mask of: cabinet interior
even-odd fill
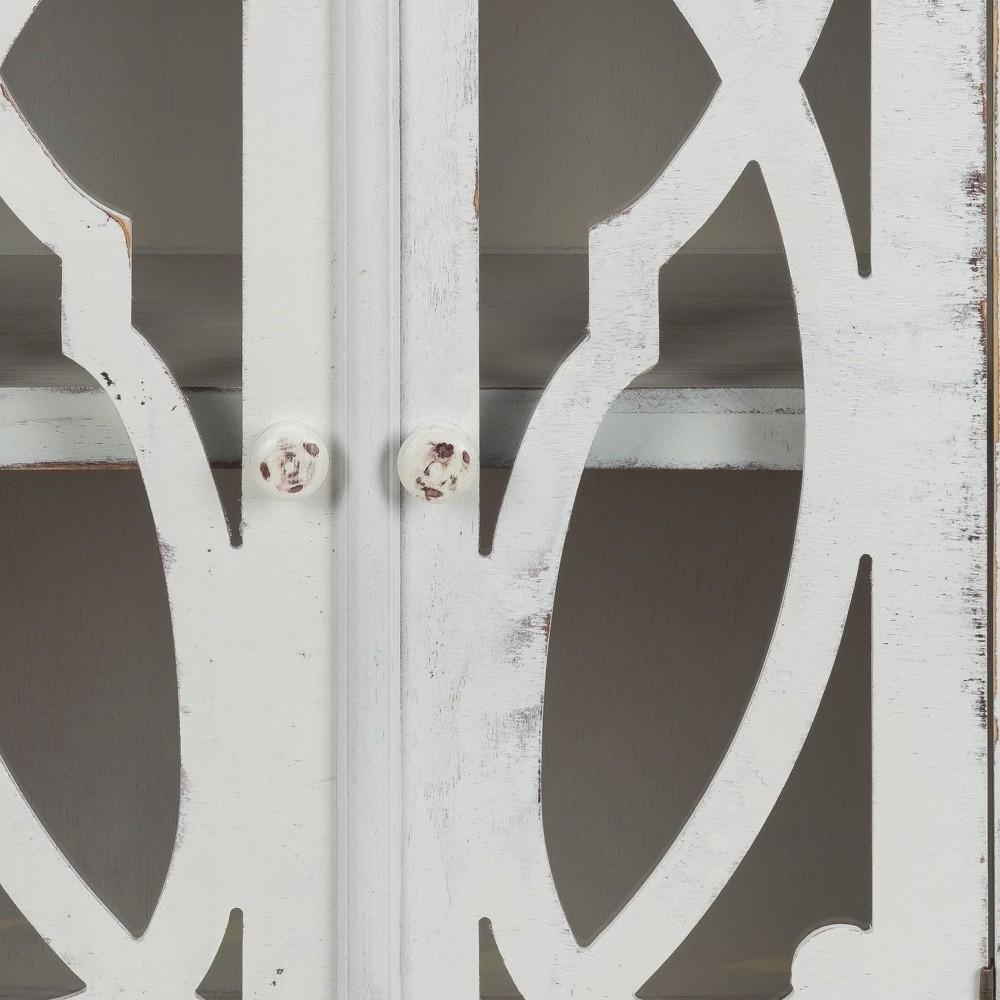
[[[89,0],[85,5],[67,0],[42,0],[2,66],[3,80],[35,131],[67,173],[95,199],[132,219],[134,244],[134,324],[158,349],[183,387],[191,389],[239,390],[241,379],[242,105],[242,6],[239,0]],[[60,264],[6,206],[0,203],[0,388],[92,389],[90,377],[60,353]]]
[[[540,390],[587,329],[588,229],[632,203],[669,162],[712,98],[718,78],[707,55],[673,4],[659,1],[481,0],[480,37],[481,386],[485,390]],[[241,381],[241,6],[239,1],[95,0],[83,6],[65,0],[43,0],[2,67],[4,80],[44,142],[85,191],[134,220],[134,323],[163,356],[184,388],[237,399]],[[718,210],[661,274],[661,358],[635,388],[799,389],[803,385],[793,297],[779,230],[760,169],[751,164]],[[861,270],[869,263],[869,0],[836,0],[802,84],[828,145],[854,233]],[[94,389],[89,377],[61,355],[59,347],[59,265],[6,208],[0,213],[0,389]],[[491,419],[498,398],[484,398],[483,451],[487,464],[509,464],[517,442]],[[238,459],[237,425],[212,446],[215,461]],[[525,399],[505,394],[501,424],[515,423]],[[98,444],[84,461],[101,459]],[[0,464],[19,464],[0,454]]]
[[[671,3],[630,0],[614,4],[601,0],[480,0],[481,376],[486,387],[541,387],[587,327],[587,238],[591,227],[629,207],[667,166],[709,104],[719,81],[713,65],[683,17]],[[793,299],[779,228],[760,168],[750,166],[718,209],[665,269],[661,281],[661,359],[636,385],[643,387],[785,387],[802,385]],[[850,219],[862,272],[870,265],[869,170],[870,9],[867,0],[837,0],[801,83],[827,144]]]

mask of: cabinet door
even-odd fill
[[[0,995],[122,997],[332,996],[336,991],[336,766],[332,664],[338,591],[334,589],[333,477],[319,484],[335,421],[334,241],[340,229],[333,189],[333,8],[320,0],[292,5],[257,2],[9,0],[0,10],[4,84],[0,98],[0,197],[22,226],[3,215],[0,264],[5,283],[0,401],[4,466],[60,465],[65,505],[96,475],[107,534],[82,540],[72,559],[49,547],[53,565],[24,559],[17,531],[36,538],[42,473],[4,470],[5,554],[26,578],[4,582],[16,608],[20,588],[42,598],[20,622],[5,609],[4,700],[10,710],[0,733],[0,884],[19,910],[1,921]],[[90,567],[114,561],[138,584],[132,594],[114,582],[103,593],[105,633],[80,610],[103,601]],[[39,248],[61,259],[45,277],[43,310],[32,313]],[[50,632],[77,638],[62,663],[36,662],[55,649]],[[115,757],[122,729],[132,732],[141,767]],[[86,470],[138,464],[149,506],[127,474]],[[233,503],[226,515],[210,464],[237,467],[219,474]],[[153,665],[166,667],[145,692],[135,680]],[[148,560],[124,550],[136,538],[152,541]],[[37,241],[32,251],[11,250],[11,234]],[[19,477],[23,506],[12,505],[11,477]],[[37,579],[66,572],[47,594]],[[67,505],[65,519],[83,524],[78,511]]]
[[[870,730],[868,807],[871,877],[865,913],[829,913],[821,926],[803,923],[788,955],[787,981],[798,997],[974,996],[987,955],[987,588],[985,14],[979,5],[888,2],[701,2],[557,5],[475,0],[404,0],[401,7],[402,433],[444,421],[461,428],[491,465],[516,452],[487,555],[481,552],[478,496],[407,498],[401,515],[401,750],[398,844],[401,860],[401,996],[460,998],[519,994],[529,1000],[666,996],[649,984],[718,903],[773,816],[813,729],[860,585],[870,598]],[[547,773],[548,665],[562,613],[556,585],[587,459],[602,468],[803,469],[787,575],[745,703],[685,819],[594,934],[571,926],[567,900],[581,887],[557,883]],[[792,304],[791,321],[748,306],[734,319],[713,315],[717,280],[685,277],[684,252],[709,249],[739,184],[757,185],[751,204],[774,213]],[[771,886],[744,910],[747,925],[773,919],[792,867],[775,858]],[[746,306],[768,280],[751,240],[734,272]],[[657,147],[663,116],[699,86],[705,103]],[[540,385],[520,376],[535,352],[554,359]],[[639,474],[619,471],[618,496],[653,487]],[[789,329],[802,364],[800,381],[781,362]],[[664,727],[688,713],[683,689],[662,711]],[[612,842],[590,860],[594,877],[618,862]],[[506,979],[491,979],[479,955],[494,945]],[[681,751],[660,765],[665,785],[689,765]],[[630,592],[626,577],[602,580],[607,602]],[[854,752],[834,737],[824,752],[832,764]],[[855,47],[816,55],[842,29]],[[449,433],[427,432],[428,467]],[[684,335],[689,354],[657,367]],[[684,533],[691,523],[680,516],[654,530]],[[654,170],[634,160],[669,146]],[[603,530],[618,526],[612,489]],[[621,753],[622,783],[637,759]],[[593,818],[584,808],[575,815],[582,834]]]

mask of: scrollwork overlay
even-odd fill
[[[509,731],[504,719],[519,718],[518,740],[498,741],[483,749],[499,802],[508,808],[514,825],[483,855],[503,859],[492,882],[487,914],[510,974],[527,1000],[608,1000],[632,996],[674,952],[728,882],[771,812],[805,741],[832,669],[852,593],[862,544],[850,514],[836,509],[834,474],[840,420],[832,406],[844,368],[836,355],[837,331],[848,322],[843,304],[861,293],[852,238],[831,163],[799,81],[831,7],[831,1],[750,3],[737,0],[678,0],[678,6],[712,59],[722,81],[707,110],[675,158],[636,204],[591,231],[589,336],[559,369],[543,396],[524,437],[502,508],[487,572],[489,593],[502,603],[502,630],[483,652],[484,661],[504,664],[498,681],[476,706],[496,731]],[[758,161],[771,194],[788,258],[800,328],[807,403],[807,453],[792,560],[773,638],[747,711],[714,778],[678,837],[641,887],[588,948],[578,946],[559,902],[547,857],[538,785],[548,628],[562,550],[584,462],[599,425],[615,397],[657,360],[659,343],[658,275],[661,268],[703,224],[750,161]]]
[[[194,994],[218,948],[231,908],[222,885],[215,817],[210,817],[203,789],[220,781],[219,761],[203,738],[219,705],[219,676],[205,669],[209,654],[195,608],[200,603],[204,613],[217,605],[222,572],[233,561],[228,529],[204,450],[182,393],[162,359],[131,324],[131,222],[88,196],[67,176],[30,127],[5,86],[0,94],[0,194],[20,220],[62,260],[62,353],[85,369],[112,401],[129,435],[141,470],[161,546],[173,624],[181,715],[182,788],[178,835],[166,882],[148,929],[135,940],[87,886],[49,836],[6,766],[0,766],[0,811],[3,849],[0,853],[0,881],[35,928],[86,984],[86,997],[173,997]],[[0,61],[6,57],[39,0],[8,0],[0,13]]]

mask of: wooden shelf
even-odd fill
[[[656,388],[626,390],[603,421],[586,464],[591,468],[733,469],[797,470],[802,468],[804,441],[804,395],[802,389],[788,388],[706,389]],[[509,468],[542,390],[485,390],[480,390],[482,466]]]
[[[133,323],[162,355],[182,387],[194,389],[239,389],[241,382],[241,265],[239,255],[146,255],[136,256],[133,269]],[[89,376],[60,353],[60,261],[50,255],[26,256],[0,256],[0,386],[12,388],[80,389],[93,386]]]
[[[661,276],[663,347],[660,363],[624,393],[603,425],[589,462],[596,467],[718,468],[797,468],[801,466],[803,401],[795,315],[783,257],[768,254],[738,255],[696,254],[675,258]],[[59,261],[51,256],[0,256],[0,467],[129,464],[134,456],[108,398],[89,376],[59,352]],[[587,324],[587,258],[582,254],[484,254],[481,259],[482,453],[484,466],[509,466],[540,392],[558,365],[583,335]],[[134,323],[165,358],[186,393],[211,457],[217,465],[241,461],[241,267],[238,255],[138,255],[134,268]]]
[[[795,309],[785,259],[780,254],[678,254],[661,273],[661,362],[634,384],[638,388],[802,387],[802,371]],[[582,254],[530,254],[484,254],[481,258],[481,383],[484,388],[541,388],[586,330],[588,315],[588,258]]]

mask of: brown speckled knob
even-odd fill
[[[304,498],[317,492],[327,477],[330,466],[329,450],[317,433],[306,425],[289,421],[274,425],[257,438],[252,457],[254,478],[261,490],[276,499],[290,500]]]
[[[478,473],[478,460],[470,439],[460,427],[446,422],[436,422],[421,426],[402,443],[397,460],[397,469],[401,483],[409,494],[428,503],[444,503],[459,496],[475,483]]]

